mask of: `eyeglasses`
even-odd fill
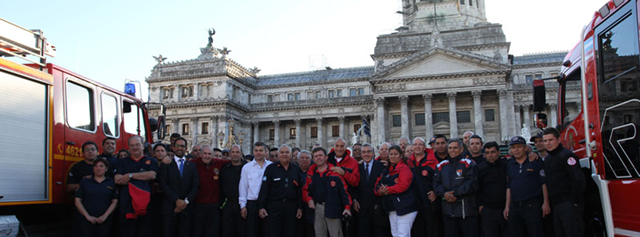
[[[98,150],[95,148],[87,148],[83,150],[86,152],[92,152]]]

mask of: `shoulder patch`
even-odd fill
[[[449,163],[449,161],[447,160],[443,160],[443,161],[438,164],[437,163],[437,168],[440,170],[442,166],[443,166]]]
[[[571,157],[567,160],[567,164],[571,166],[576,165],[577,161],[572,157]]]
[[[262,180],[263,182],[267,181],[267,176],[263,176]]]
[[[545,177],[545,173],[544,169],[540,169],[540,173],[539,171],[541,177]]]

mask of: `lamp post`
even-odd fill
[[[223,145],[224,137],[225,136],[224,132],[220,131],[218,134],[219,140],[219,148],[223,149]]]

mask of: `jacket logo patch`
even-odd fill
[[[396,177],[394,180],[394,184],[395,182],[397,184],[399,181],[398,177],[397,179]]]
[[[151,164],[151,160],[146,160],[145,163],[146,165],[150,165]]]
[[[335,181],[331,181],[330,183],[331,187],[335,187],[336,186],[336,182]]]
[[[457,171],[456,169],[456,175],[459,177],[463,176],[462,175],[462,171],[463,173],[462,169],[458,169]]]
[[[262,180],[263,182],[267,181],[267,177],[265,176],[263,176]]]
[[[298,182],[295,180],[293,180],[293,184],[296,186],[299,186]]]
[[[576,165],[577,162],[576,161],[573,157],[570,157],[567,161],[568,164],[571,165],[571,166]]]
[[[545,174],[544,169],[541,169],[540,171],[540,175],[541,177],[545,177]]]
[[[214,168],[214,170],[213,170],[216,176],[219,175],[219,169],[218,168]]]
[[[422,173],[423,176],[427,176],[428,175],[428,171],[427,170],[423,170]]]

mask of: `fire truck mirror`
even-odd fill
[[[154,118],[149,118],[149,124],[151,131],[151,132],[155,132],[158,128],[158,120],[157,120]]]
[[[544,111],[546,106],[546,95],[545,84],[543,80],[534,80],[533,83],[533,107],[534,111]]]
[[[534,119],[535,123],[534,124],[536,128],[538,128],[543,129],[547,127],[547,115],[543,113],[536,113],[538,114],[534,114]]]

